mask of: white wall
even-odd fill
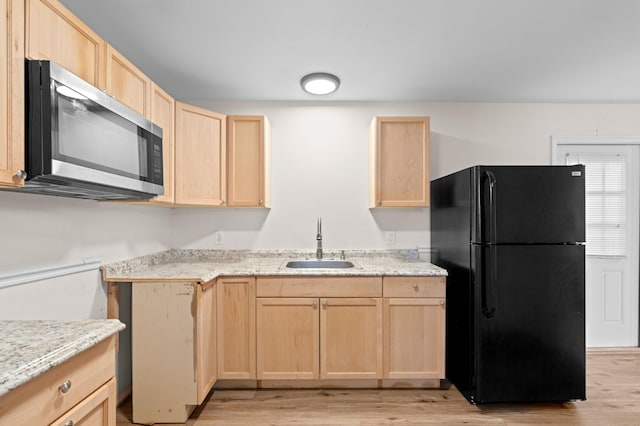
[[[0,191],[0,238],[2,249],[0,260],[0,276],[10,273],[80,262],[87,258],[96,258],[107,263],[164,250],[170,247],[170,233],[169,229],[171,210],[166,209],[116,203],[102,203],[93,201]],[[106,318],[106,293],[99,270],[95,270],[0,289],[0,319],[67,319]]]
[[[324,249],[385,248],[414,248],[418,245],[426,246],[430,243],[428,209],[411,209],[369,210],[367,206],[368,182],[368,126],[374,115],[427,115],[431,117],[431,178],[436,178],[465,167],[478,164],[551,164],[550,135],[640,135],[640,105],[574,104],[414,103],[367,103],[191,102],[225,114],[266,114],[271,122],[273,153],[272,163],[273,199],[271,210],[215,209],[175,209],[172,218],[172,246],[182,248],[251,248],[256,249],[289,248],[314,250],[316,217],[323,217]],[[395,232],[395,244],[385,244],[386,231]],[[215,234],[222,230],[225,244],[215,244]]]

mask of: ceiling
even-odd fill
[[[60,0],[73,12],[173,96],[182,100],[255,101],[300,101],[304,100],[434,102],[535,102],[640,103],[640,0],[233,0]],[[342,80],[339,91],[323,98],[303,93],[298,82],[305,74],[318,71],[335,73]]]

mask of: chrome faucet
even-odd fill
[[[322,237],[322,225],[321,218],[317,218],[317,233],[316,238],[317,242],[316,257],[317,259],[321,259],[323,258]]]

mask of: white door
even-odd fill
[[[586,344],[590,347],[638,346],[639,296],[638,258],[639,254],[639,208],[638,204],[639,176],[639,145],[592,144],[584,145],[558,143],[557,164],[585,164],[586,201]]]

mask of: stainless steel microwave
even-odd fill
[[[18,191],[99,200],[144,199],[163,194],[163,174],[162,129],[147,119],[55,63],[48,61],[26,60],[26,138],[25,153],[26,175],[25,186]]]

